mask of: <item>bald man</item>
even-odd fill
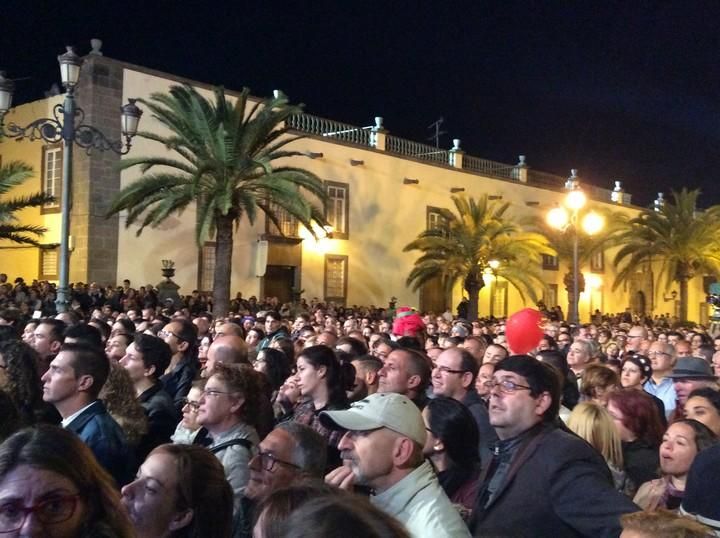
[[[248,347],[242,337],[235,335],[225,335],[215,339],[209,347],[207,361],[204,368],[201,373],[201,377],[208,378],[214,373],[214,368],[217,363],[230,364],[236,364],[241,363],[250,364],[248,358]]]

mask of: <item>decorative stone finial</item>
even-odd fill
[[[103,54],[101,50],[103,42],[99,39],[98,38],[94,38],[90,40],[91,44],[92,49],[89,54],[94,55],[102,56]]]

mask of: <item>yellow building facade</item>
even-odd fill
[[[455,193],[475,197],[485,195],[510,203],[512,213],[544,215],[562,200],[564,178],[536,172],[520,158],[518,164],[497,163],[465,154],[457,140],[453,149],[440,149],[396,137],[383,127],[381,118],[372,119],[367,126],[353,126],[307,114],[293,118],[290,126],[303,137],[291,146],[309,156],[289,159],[288,164],[309,169],[326,182],[330,200],[328,217],[334,227],[331,237],[315,240],[290,221],[283,224],[287,237],[280,237],[262,216],[253,226],[245,220],[235,234],[231,288],[245,297],[274,295],[285,301],[301,291],[306,299],[321,298],[351,305],[386,305],[392,296],[401,304],[434,311],[456,306],[463,294],[458,284],[449,297],[430,286],[416,293],[404,284],[418,252],[403,253],[402,248],[453,206],[451,196]],[[161,281],[161,260],[173,259],[181,294],[212,287],[213,242],[199,247],[194,242],[195,213],[192,208],[137,236],[135,227],[126,228],[124,215],[104,218],[111,199],[119,189],[140,177],[136,167],[119,173],[116,166],[120,157],[110,152],[87,155],[77,150],[74,161],[70,280],[114,284],[128,278],[134,287]],[[78,92],[78,103],[86,112],[85,122],[102,130],[112,139],[119,139],[120,105],[130,98],[149,98],[153,92],[166,92],[172,84],[189,83],[211,96],[210,86],[92,54],[86,57]],[[666,300],[649,271],[638,274],[637,280],[612,292],[614,252],[607,252],[582,269],[588,285],[579,302],[580,320],[588,321],[593,310],[612,313],[631,308],[657,314],[676,312],[675,299]],[[0,271],[14,277],[55,280],[60,221],[56,208],[24,211],[18,215],[23,222],[47,226],[42,249],[0,243]],[[0,146],[3,163],[18,159],[33,165],[36,175],[14,194],[59,189],[59,178],[54,175],[63,152],[39,142],[5,140]],[[506,316],[527,305],[507,282],[489,276],[480,295],[479,315]],[[562,279],[569,269],[567,260],[546,259],[543,271],[547,288],[540,293],[548,306],[559,303],[567,313],[568,298]],[[4,120],[21,125],[50,114],[62,95],[14,107]],[[630,196],[624,192],[613,203],[611,190],[583,185],[593,205],[633,215],[640,210],[630,204]],[[689,317],[701,321],[707,318],[702,277],[691,282]],[[129,156],[157,155],[168,151],[159,144],[136,137]],[[159,131],[161,127],[146,110],[140,125],[140,131]]]

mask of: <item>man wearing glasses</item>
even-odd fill
[[[651,362],[652,370],[652,376],[644,386],[644,390],[648,393],[662,400],[665,407],[666,419],[671,416],[676,407],[677,395],[674,387],[673,380],[669,377],[675,365],[676,359],[674,346],[668,343],[657,341],[652,343],[647,354]]]
[[[577,536],[600,537],[620,536],[619,516],[639,510],[630,500],[614,489],[610,473],[602,457],[583,440],[557,425],[561,391],[560,375],[550,366],[524,354],[509,357],[498,363],[492,381],[488,382],[490,390],[489,412],[490,420],[500,439],[494,448],[493,457],[483,474],[470,526],[475,536],[497,535],[508,536],[520,535],[573,537]]]
[[[467,407],[477,424],[480,435],[479,455],[483,462],[487,462],[491,455],[489,447],[497,440],[497,435],[490,423],[486,406],[475,389],[475,383],[479,369],[479,363],[466,349],[458,347],[451,347],[442,352],[438,357],[432,372],[433,395],[444,396],[457,400]]]
[[[648,337],[648,333],[645,327],[636,325],[637,326],[632,326],[627,335],[627,342],[625,348],[625,352],[628,354],[642,354],[642,349],[643,343]]]
[[[252,526],[254,519],[254,512],[258,504],[278,489],[289,486],[303,479],[322,481],[326,462],[327,443],[322,436],[309,427],[296,422],[286,422],[279,425],[265,437],[258,447],[258,451],[249,462],[250,478],[240,502],[240,506],[233,527],[240,532],[236,536],[250,538],[252,534]]]

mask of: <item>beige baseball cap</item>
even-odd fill
[[[403,395],[395,393],[376,393],[362,400],[354,402],[348,410],[325,411],[320,414],[320,422],[329,429],[342,429],[354,431],[366,431],[384,427],[413,440],[421,445],[425,445],[426,437],[426,429],[421,413],[415,404],[410,399]]]

